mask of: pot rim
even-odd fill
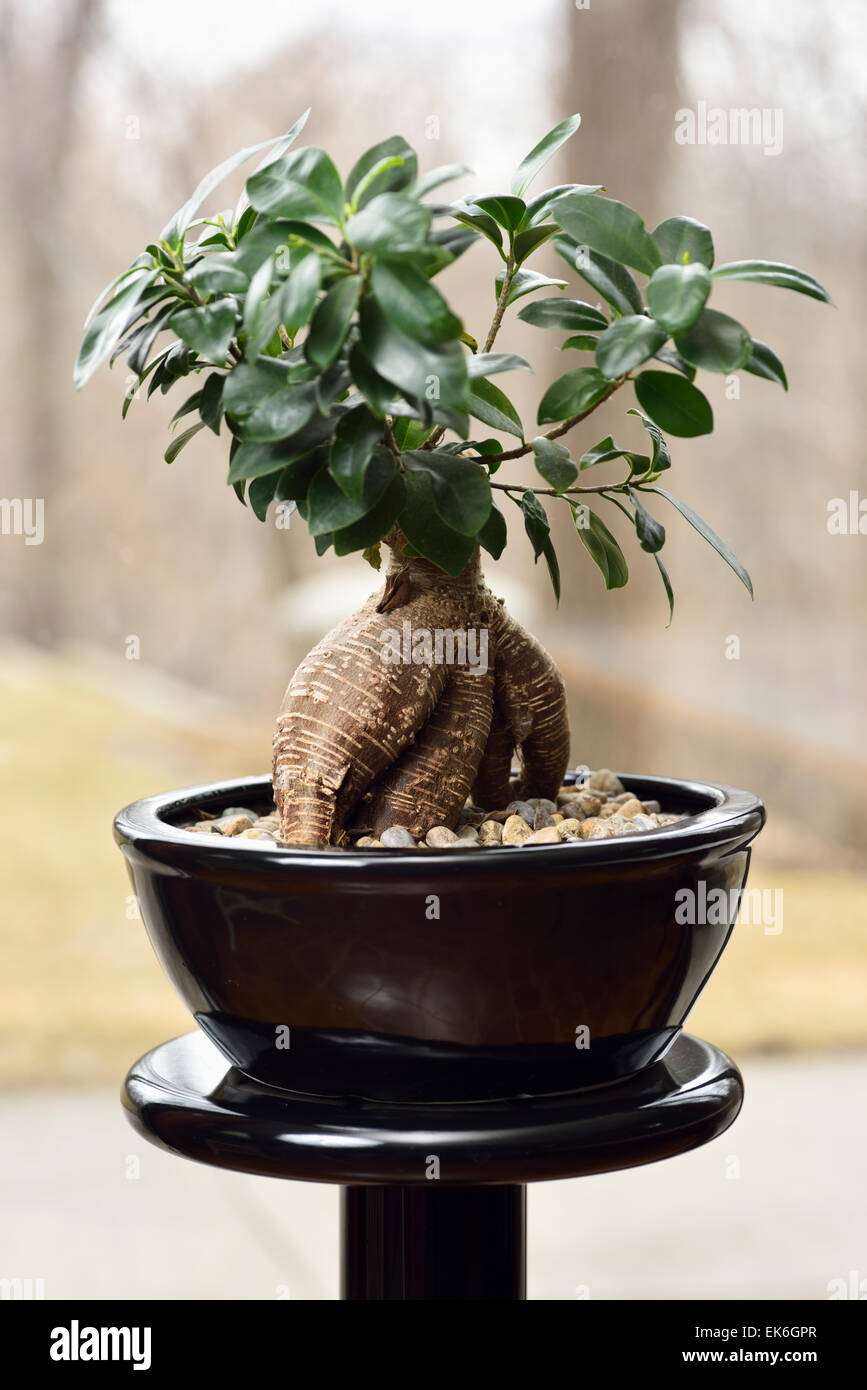
[[[646,796],[659,791],[661,800],[704,799],[712,804],[680,822],[634,835],[553,845],[501,846],[491,851],[447,848],[414,852],[404,849],[285,848],[266,841],[233,839],[231,845],[210,836],[195,835],[170,822],[186,809],[213,804],[244,804],[245,797],[256,802],[271,791],[269,775],[240,778],[182,788],[140,799],[123,808],[114,819],[115,838],[120,846],[168,863],[180,872],[195,876],[198,869],[215,869],[221,862],[235,872],[256,877],[264,870],[327,868],[329,874],[356,874],[386,860],[392,876],[399,870],[401,877],[425,879],[448,864],[470,873],[494,872],[507,854],[512,868],[517,854],[541,871],[554,867],[622,866],[699,852],[716,846],[748,844],[759,832],[767,819],[763,803],[754,794],[723,784],[618,772],[626,786],[643,785]]]

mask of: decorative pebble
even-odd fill
[[[406,848],[415,847],[416,842],[409,830],[402,826],[395,825],[382,832],[381,839],[382,845],[389,848]]]
[[[608,769],[600,769],[574,785],[561,786],[555,800],[540,797],[516,798],[505,807],[487,811],[468,800],[461,811],[455,832],[445,825],[434,826],[423,840],[417,842],[408,828],[397,825],[387,828],[379,839],[361,826],[345,834],[340,848],[365,850],[378,848],[430,850],[491,848],[501,845],[511,846],[564,843],[629,836],[673,825],[687,818],[685,814],[663,813],[657,799],[642,800],[624,788],[619,778]],[[246,807],[229,807],[217,816],[199,809],[195,813],[200,819],[184,828],[192,833],[224,837],[232,840],[249,839],[279,844],[280,816],[275,807],[261,815]],[[518,782],[512,781],[512,790],[517,792]]]
[[[502,844],[507,845],[515,845],[522,844],[532,833],[529,825],[520,815],[512,814],[506,821],[503,827]]]
[[[449,828],[443,825],[439,825],[431,828],[428,832],[425,838],[428,845],[433,848],[445,848],[458,842],[458,837],[456,833]]]

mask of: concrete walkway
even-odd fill
[[[663,1298],[827,1299],[829,1280],[867,1277],[867,1217],[864,1193],[864,1156],[867,1151],[867,1054],[814,1059],[746,1059],[742,1064],[747,1090],[746,1106],[734,1127],[714,1143],[691,1154],[630,1172],[531,1187],[529,1229],[530,1298],[543,1300]],[[332,1299],[337,1296],[338,1202],[335,1188],[224,1173],[171,1157],[139,1140],[124,1118],[115,1092],[101,1091],[11,1091],[0,1095],[0,1278],[43,1279],[45,1298]]]

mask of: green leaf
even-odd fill
[[[406,469],[413,474],[421,473],[429,478],[435,508],[446,525],[463,535],[474,536],[486,521],[492,504],[490,482],[484,469],[469,459],[458,458],[449,453],[436,450],[428,451],[408,451],[403,456]]]
[[[366,401],[372,413],[381,420],[388,412],[394,396],[395,387],[376,372],[361,343],[355,343],[349,352],[349,363],[353,379],[359,391]]]
[[[359,499],[363,493],[365,470],[376,446],[380,442],[384,426],[365,406],[361,405],[345,413],[339,421],[331,444],[328,466],[332,477],[346,496],[352,499]]]
[[[477,538],[478,542],[495,560],[499,559],[507,543],[507,528],[504,516],[493,501],[488,517],[483,527],[478,531]]]
[[[513,370],[532,370],[528,361],[519,355],[511,353],[489,353],[475,353],[467,359],[468,370],[470,378],[486,377],[495,374]]]
[[[665,540],[665,528],[644,507],[638,495],[633,488],[629,488],[629,495],[635,509],[635,527],[641,548],[649,553],[655,553],[663,547]]]
[[[665,627],[670,627],[674,613],[674,594],[669,575],[666,568],[660,559],[658,554],[654,553],[653,557],[661,577],[668,602],[669,610],[669,620]]]
[[[630,458],[630,451],[624,449],[617,445],[613,438],[609,435],[586,451],[579,460],[579,467],[581,471],[605,462],[621,457]]]
[[[522,297],[533,292],[538,289],[547,287],[566,288],[566,282],[558,278],[553,278],[531,270],[517,270],[513,276],[507,302],[508,306]],[[495,296],[498,300],[501,292],[504,278],[504,271],[499,271],[495,278]]]
[[[399,450],[417,449],[424,443],[433,431],[433,427],[430,423],[426,423],[410,418],[404,417],[395,421],[392,430],[394,440]]]
[[[583,330],[599,331],[608,327],[608,321],[602,313],[589,304],[577,300],[552,297],[532,302],[519,311],[517,317],[521,320],[535,326],[574,333]]]
[[[313,315],[305,345],[307,359],[321,369],[328,367],[340,353],[359,300],[363,279],[360,275],[344,276],[331,288],[318,305]]]
[[[400,136],[393,136],[369,148],[357,161],[348,175],[345,188],[346,201],[356,208],[362,207],[378,194],[403,189],[415,180],[417,173],[417,156],[411,146]]]
[[[130,313],[136,308],[158,273],[153,271],[126,284],[92,320],[85,333],[74,371],[74,384],[80,389],[108,356],[127,328]]]
[[[234,334],[236,316],[234,308],[218,303],[179,311],[172,316],[171,327],[175,333],[206,361],[221,365],[225,362],[231,340]]]
[[[250,413],[263,401],[286,385],[288,377],[287,366],[272,359],[260,357],[253,362],[241,362],[232,369],[225,379],[222,402],[224,411],[228,414],[240,418]]]
[[[244,293],[248,288],[250,276],[237,260],[235,253],[221,252],[204,256],[186,272],[187,282],[202,294]]]
[[[714,261],[714,248],[711,232],[705,225],[691,218],[678,216],[667,219],[659,224],[652,234],[664,263],[682,265],[699,263],[710,269]]]
[[[572,485],[578,477],[578,470],[570,455],[568,448],[544,436],[539,436],[533,439],[532,444],[536,467],[540,474],[556,491],[561,492]]]
[[[266,519],[268,508],[273,500],[281,476],[279,472],[275,472],[255,479],[249,485],[247,495],[249,506],[258,519],[263,523]]]
[[[556,605],[559,605],[561,594],[561,578],[559,565],[554,548],[549,536],[544,543],[542,551],[555,596]]]
[[[378,502],[395,476],[397,469],[396,461],[390,450],[380,445],[374,449],[363,473],[361,495],[354,498],[347,495],[338,485],[329,470],[324,468],[318,472],[311,483],[307,497],[308,514],[307,519],[308,530],[314,536],[341,530],[361,520]]]
[[[228,482],[232,484],[239,480],[257,477],[278,469],[286,469],[291,465],[299,464],[298,470],[293,468],[290,477],[306,477],[300,464],[315,455],[315,466],[319,467],[325,462],[324,451],[319,448],[334,433],[335,419],[314,415],[310,422],[292,437],[273,442],[244,442],[231,456]],[[304,493],[277,492],[276,496],[281,500],[294,499]]]
[[[550,534],[550,526],[544,506],[532,490],[527,490],[522,495],[520,503],[526,532],[531,543],[536,561],[543,551]]]
[[[746,280],[790,289],[830,304],[834,304],[825,289],[814,277],[790,265],[760,260],[745,260],[723,264],[712,272],[714,280]]]
[[[155,257],[146,251],[139,254],[128,268],[113,278],[111,282],[102,289],[92,304],[84,322],[85,330],[96,314],[103,301],[125,281],[129,280],[133,277],[139,278],[146,277],[146,284],[152,283],[157,268],[152,264]],[[159,249],[154,247],[155,252]]]
[[[200,416],[203,421],[215,434],[219,435],[223,410],[222,401],[223,387],[225,378],[217,372],[213,372],[208,376],[202,389],[199,410]]]
[[[654,318],[668,334],[678,335],[690,329],[701,314],[711,290],[712,281],[706,266],[700,262],[696,261],[688,264],[665,264],[654,273],[647,286],[647,303]]]
[[[647,274],[651,274],[661,263],[661,257],[655,241],[647,231],[641,218],[634,210],[616,200],[589,194],[567,194],[556,201],[552,210],[553,217],[578,243]]]
[[[354,246],[371,254],[392,260],[417,257],[426,244],[431,218],[431,211],[402,193],[384,193],[376,196],[362,209],[348,219],[345,230],[346,239]]]
[[[252,277],[244,305],[242,320],[242,330],[246,336],[245,351],[249,357],[257,356],[266,346],[272,338],[277,326],[277,321],[274,309],[273,301],[269,301],[268,296],[275,270],[273,259],[269,255],[262,262]]]
[[[339,556],[369,549],[390,532],[404,505],[406,496],[405,479],[397,473],[380,499],[371,510],[356,522],[333,533],[334,552]]]
[[[431,348],[405,336],[388,320],[374,300],[367,296],[361,305],[361,335],[365,352],[377,373],[402,391],[422,402],[434,402],[463,411],[467,408],[469,396],[469,382],[464,351],[457,341]]]
[[[196,212],[201,205],[228,175],[258,152],[295,139],[305,124],[309,113],[309,107],[285,134],[244,149],[225,160],[209,172],[199,184],[191,197],[175,214],[163,230],[159,239],[173,246],[179,245]]]
[[[705,309],[689,333],[676,338],[676,347],[682,358],[692,365],[717,373],[730,373],[744,366],[751,356],[752,340],[746,329],[737,321],[728,315],[712,309]]]
[[[634,408],[630,408],[626,413],[638,417],[651,438],[653,445],[651,467],[654,472],[667,470],[671,465],[671,458],[667,443],[658,426],[642,412]]]
[[[204,423],[200,421],[183,432],[171,442],[165,452],[164,456],[165,462],[171,464],[180,452],[191,439],[205,427]]]
[[[631,315],[614,321],[600,337],[596,350],[596,362],[603,375],[610,380],[616,380],[649,358],[666,342],[667,332],[651,319],[643,315]]]
[[[479,210],[473,211],[473,206],[464,200],[450,205],[449,214],[464,227],[471,229],[484,236],[495,246],[504,260],[503,241],[501,229],[490,215]]]
[[[202,395],[202,390],[198,389],[184,401],[182,405],[176,410],[170,421],[170,426],[173,427],[177,421],[193,411],[198,409]]]
[[[604,191],[603,185],[591,185],[570,183],[557,185],[544,191],[529,202],[527,206],[527,213],[525,221],[525,228],[535,227],[549,216],[554,203],[558,198],[568,193],[575,193],[592,194]]]
[[[419,176],[409,191],[412,196],[419,199],[429,192],[445,183],[472,173],[466,165],[452,164],[450,165],[440,166]]]
[[[273,162],[247,180],[246,191],[251,204],[257,211],[279,216],[340,225],[343,219],[344,201],[342,184],[337,169],[325,151],[316,147],[305,147]]]
[[[585,334],[579,334],[568,338],[562,345],[561,350],[573,349],[571,350],[595,351],[598,342],[598,338],[594,336]]]
[[[495,429],[511,434],[523,442],[524,436],[522,423],[514,406],[505,394],[495,384],[483,379],[474,379],[470,384],[469,412],[475,418]]]
[[[274,496],[277,501],[286,501],[303,502],[313,478],[323,465],[323,449],[313,448],[301,454],[283,467],[278,476],[278,481]],[[271,447],[284,451],[284,445]]]
[[[379,261],[374,266],[372,280],[373,292],[384,313],[397,328],[411,338],[429,342],[439,342],[459,337],[464,326],[452,312],[442,295],[416,267],[408,263]]]
[[[310,321],[321,283],[321,258],[314,252],[310,252],[292,269],[276,297],[276,315],[278,324],[282,324],[291,336]]]
[[[746,587],[751,597],[754,597],[752,583],[749,574],[733,552],[699,516],[683,502],[664,489],[657,486],[649,489],[667,499],[717,552],[726,562]]]
[[[654,355],[655,359],[661,361],[686,377],[691,383],[695,379],[696,369],[682,359],[674,347],[670,345],[658,350]]]
[[[641,373],[634,381],[636,395],[643,409],[662,430],[680,437],[692,437],[710,433],[713,428],[713,416],[711,406],[702,392],[682,377],[649,369]]]
[[[524,220],[526,213],[526,205],[520,197],[496,196],[484,196],[472,200],[473,209],[478,209],[487,214],[501,227],[511,233],[515,232]]]
[[[565,142],[578,130],[582,118],[577,113],[566,118],[547,133],[524,158],[512,178],[511,189],[512,193],[521,198],[539,173]]]
[[[562,375],[546,391],[539,406],[537,420],[539,424],[558,422],[587,411],[611,390],[611,383],[595,368],[576,368]]]
[[[628,566],[620,545],[602,520],[583,503],[582,506],[573,510],[573,519],[577,533],[589,555],[602,573],[606,590],[624,587],[628,581]]]
[[[409,471],[404,478],[406,491],[403,508],[397,519],[399,527],[416,551],[453,577],[460,575],[472,557],[476,545],[475,537],[464,534],[448,526],[442,518],[435,505],[431,478],[429,474]]]
[[[268,396],[247,419],[244,432],[246,440],[256,442],[272,442],[285,439],[295,434],[309,422],[318,409],[316,384],[311,382],[297,385],[290,385]]]
[[[518,267],[534,252],[560,231],[556,223],[548,223],[540,226],[528,227],[516,234],[513,244],[513,256]]]
[[[176,310],[177,300],[173,298],[149,318],[145,320],[134,336],[135,341],[129,345],[127,360],[130,370],[139,376],[143,371],[149,354],[156,339],[162,331],[170,326],[167,322],[168,317]]]
[[[779,357],[768,345],[753,339],[751,356],[743,366],[743,370],[760,377],[773,381],[782,386],[784,390],[788,390],[788,384],[784,367]]]
[[[643,308],[642,296],[636,283],[629,270],[618,262],[578,244],[572,238],[558,237],[554,240],[554,248],[576,273],[596,290],[606,302],[620,314],[641,313]]]

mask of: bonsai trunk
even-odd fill
[[[356,613],[328,634],[299,665],[285,694],[275,733],[273,779],[283,842],[308,846],[348,843],[347,827],[378,835],[391,825],[404,826],[418,839],[436,824],[453,827],[468,796],[489,808],[504,806],[515,795],[552,798],[562,783],[570,752],[564,681],[547,652],[511,618],[483,581],[478,548],[461,576],[453,579],[427,560],[403,555],[404,537],[394,532],[388,539],[389,561],[384,586]],[[517,792],[510,786],[510,771],[516,750],[522,768]]]

